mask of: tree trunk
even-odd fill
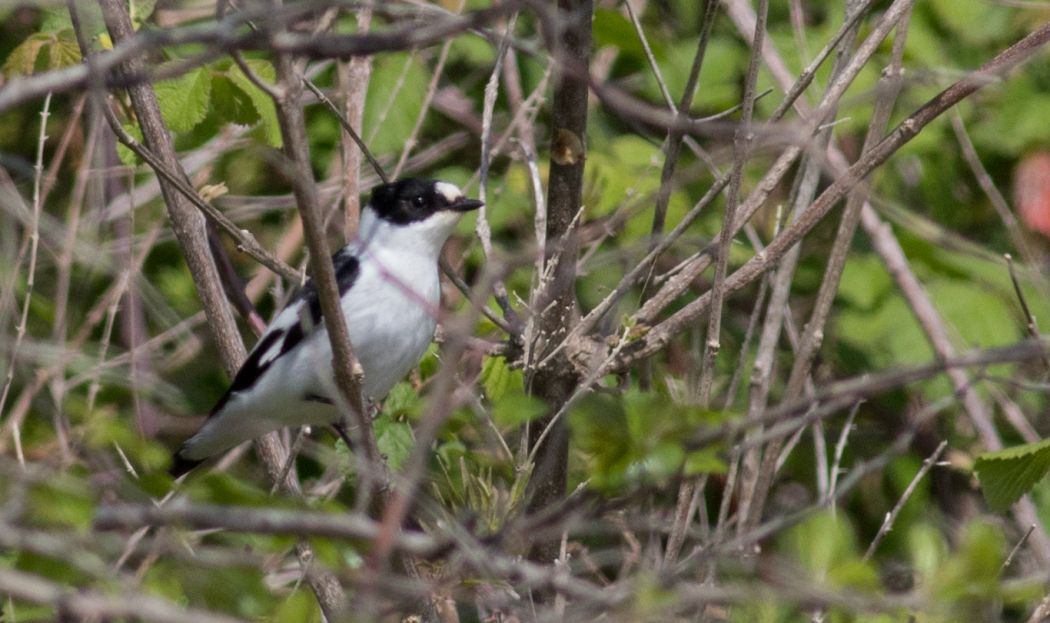
[[[543,294],[536,303],[541,315],[538,321],[537,361],[541,361],[564,338],[579,316],[574,289],[578,240],[573,223],[582,207],[582,199],[588,93],[585,76],[589,65],[593,8],[592,0],[559,0],[557,19],[553,22],[557,31],[551,34],[552,46],[560,71],[554,90],[552,108],[551,158],[547,202],[548,207],[544,264],[551,280],[540,284]],[[528,511],[532,513],[543,510],[565,496],[568,453],[568,433],[564,418],[553,422],[553,427],[536,454],[536,462],[530,484]],[[555,415],[572,395],[580,380],[567,358],[563,354],[531,372],[528,385],[532,394],[544,400],[551,411],[530,429],[530,447],[534,446]],[[548,561],[557,557],[558,545],[556,541],[538,544],[533,553],[534,559]]]

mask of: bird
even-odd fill
[[[331,257],[352,348],[363,370],[362,393],[367,400],[379,401],[420,361],[433,338],[441,295],[438,262],[442,247],[463,215],[484,205],[482,201],[467,198],[455,183],[422,178],[405,178],[375,187],[361,213],[357,237]],[[290,299],[265,330],[198,432],[182,443],[174,455],[169,474],[177,478],[212,457],[243,442],[284,427],[333,424],[339,420],[330,341],[321,315],[318,291],[309,279]]]

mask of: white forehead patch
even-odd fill
[[[463,197],[462,191],[455,185],[447,182],[436,182],[435,187],[436,191],[442,195],[449,203],[453,203]]]

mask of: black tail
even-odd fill
[[[205,459],[190,459],[183,456],[180,449],[173,455],[172,464],[169,470],[169,474],[174,478],[178,478],[191,471],[205,461]]]

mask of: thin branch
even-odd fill
[[[130,72],[122,69],[128,61],[148,52],[165,47],[193,44],[207,46],[207,54],[177,69],[184,72],[211,60],[218,55],[232,50],[298,54],[320,59],[347,58],[384,52],[422,48],[464,32],[482,27],[518,9],[519,2],[505,2],[492,7],[456,16],[431,21],[423,26],[415,23],[403,29],[347,35],[317,35],[311,32],[283,32],[274,36],[268,31],[278,26],[289,24],[311,13],[323,3],[289,4],[275,11],[267,2],[258,8],[236,12],[208,28],[193,26],[168,29],[143,29],[114,44],[112,49],[98,54],[90,63],[76,65],[10,81],[0,88],[0,112],[51,93],[57,94],[97,86],[134,87],[156,79],[152,69],[141,65]],[[245,27],[246,23],[253,20],[267,19],[269,28],[252,30]]]
[[[384,184],[391,183],[381,164],[375,158],[349,120],[341,113],[336,105],[309,79],[303,76],[301,81],[336,117],[347,136],[351,138],[371,165],[376,174]]]
[[[399,177],[410,154],[417,144],[420,131],[430,109],[454,39],[449,38],[442,46],[430,81],[425,92],[424,99],[411,130],[404,143],[403,148],[396,164],[392,175],[395,179]],[[461,4],[466,0],[461,0]]]
[[[19,600],[53,607],[59,620],[66,620],[70,617],[80,620],[136,619],[154,621],[158,623],[237,623],[243,620],[174,603],[141,593],[124,592],[114,594],[88,590],[78,590],[48,581],[41,577],[12,569],[0,568],[0,592]]]
[[[962,156],[1005,227],[1012,243],[1017,251],[1021,253],[1027,263],[1038,264],[1039,259],[1035,251],[1027,241],[1018,221],[1005,198],[995,184],[982,162],[970,138],[963,120],[958,108],[954,108],[950,117],[953,130],[960,147]]]
[[[491,146],[493,114],[498,93],[499,75],[506,60],[510,41],[517,21],[518,13],[513,13],[507,23],[497,53],[493,68],[484,90],[481,135],[481,160],[478,173],[479,187],[479,199],[485,203],[478,209],[475,227],[486,260],[491,260],[493,253],[491,230],[488,220],[487,196],[488,192],[488,174],[492,156],[494,151]],[[506,319],[514,326],[520,323],[510,302],[506,286],[501,278],[494,283],[494,295]],[[545,213],[545,208],[541,203],[537,203],[536,218]],[[542,238],[537,237],[538,252],[542,255],[544,246]],[[514,336],[516,331],[508,334]]]
[[[0,417],[4,412],[4,408],[13,382],[19,349],[27,329],[28,315],[35,283],[40,234],[39,230],[42,208],[41,187],[44,168],[43,164],[44,148],[47,138],[47,123],[50,113],[51,94],[47,94],[40,113],[40,126],[36,148],[36,160],[34,166],[33,199],[32,204],[32,218],[29,228],[29,257],[21,315],[16,330],[16,334],[11,350],[10,359],[2,391],[0,391]],[[21,450],[18,455],[21,459]]]
[[[300,72],[291,59],[283,55],[278,58],[277,67],[278,80],[283,92],[283,97],[275,101],[283,138],[283,150],[289,164],[289,175],[301,216],[310,259],[311,274],[319,296],[321,311],[332,349],[332,363],[336,385],[343,407],[349,410],[358,448],[370,467],[361,474],[362,479],[382,464],[360,386],[360,366],[353,352],[326,239],[322,212],[310,160],[301,100],[303,81]],[[374,494],[367,485],[362,493],[367,498]]]
[[[836,235],[814,307],[799,342],[785,392],[785,397],[794,398],[802,395],[805,383],[810,375],[810,364],[821,342],[824,327],[834,300],[859,218],[860,210],[867,198],[867,189],[862,185],[851,191]],[[890,68],[883,75],[872,115],[866,135],[863,149],[868,150],[883,136],[900,87],[900,72],[911,6],[908,2],[901,2],[902,10],[896,23],[896,32]],[[744,522],[751,526],[760,517],[780,459],[783,441],[774,441],[766,450],[754,489],[754,497],[749,506],[750,513]],[[815,166],[807,171],[810,177],[804,200],[809,203],[815,190],[818,171]],[[819,154],[826,154],[830,132],[824,131]],[[835,62],[835,69],[842,67],[846,49],[840,49],[839,59]],[[852,42],[853,36],[842,39],[846,47]],[[850,5],[846,11],[859,10],[858,6]],[[797,256],[797,246],[788,254]]]
[[[898,516],[924,476],[936,465],[941,455],[947,447],[947,441],[941,441],[933,453],[923,461],[922,466],[907,487],[891,511],[886,516],[877,533],[869,545],[863,557],[864,562],[870,560],[881,542],[890,531]]]
[[[729,294],[747,285],[765,272],[792,246],[814,227],[851,190],[913,138],[927,125],[957,103],[989,84],[997,77],[1030,58],[1050,40],[1050,24],[1046,24],[1023,38],[965,77],[944,90],[902,121],[894,130],[871,149],[867,151],[823,192],[800,219],[790,225],[771,242],[764,253],[749,260],[725,280]],[[669,340],[687,327],[694,319],[707,310],[710,300],[707,295],[703,295],[685,306],[666,320],[652,328],[645,336],[644,344],[622,357],[610,370],[623,369],[632,362],[642,359],[661,349]]]
[[[709,308],[707,333],[701,366],[699,395],[701,404],[706,406],[709,402],[713,383],[715,361],[720,349],[720,338],[724,299],[727,293],[725,283],[731,242],[735,233],[734,226],[743,168],[747,161],[752,139],[751,127],[760,57],[764,44],[768,4],[768,0],[759,0],[757,21],[751,46],[752,51],[745,82],[741,120],[734,138],[734,163],[730,178],[725,213],[721,230],[712,286],[710,291],[711,299]]]
[[[1026,331],[1031,338],[1039,339],[1040,334],[1036,320],[1030,309],[1016,273],[1013,260],[1010,254],[1005,254],[1004,257],[1007,263],[1008,271],[1015,294],[1022,309],[1026,323]],[[1050,359],[1045,359],[1044,365],[1050,374]]]

